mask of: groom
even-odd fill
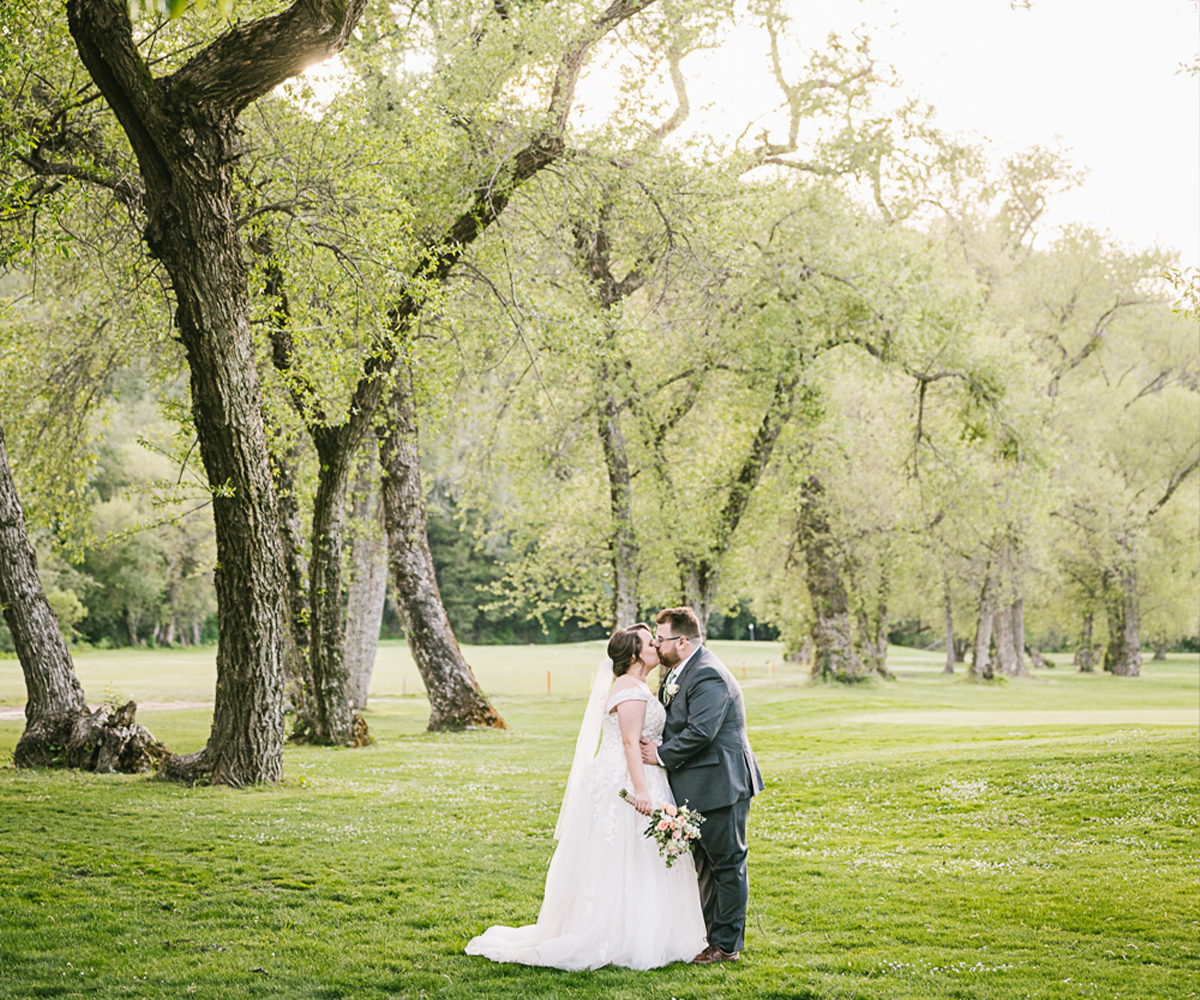
[[[706,816],[694,854],[709,945],[694,961],[703,964],[738,960],[743,944],[748,892],[746,827],[751,797],[764,787],[746,732],[744,703],[740,687],[719,659],[702,645],[697,617],[689,606],[663,610],[657,617],[656,645],[664,675],[658,697],[667,709],[662,745],[642,741],[643,761],[666,767],[674,798]]]

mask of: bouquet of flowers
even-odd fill
[[[660,855],[665,859],[667,868],[671,867],[678,857],[693,850],[696,842],[700,837],[699,825],[705,821],[705,817],[685,804],[677,807],[667,801],[650,814],[650,823],[644,833],[646,837],[654,840],[658,845]],[[632,799],[624,788],[617,793],[626,800]]]

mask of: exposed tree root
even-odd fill
[[[303,745],[333,745],[329,739],[320,736],[307,717],[297,713],[292,731],[288,737],[288,742]],[[352,748],[364,747],[373,742],[366,720],[355,711],[352,715],[352,724],[350,738],[346,745]]]
[[[102,705],[90,712],[74,713],[55,713],[36,719],[29,723],[14,752],[14,764],[19,767],[68,767],[100,773],[146,773],[158,767],[171,753],[146,728],[135,722],[137,703],[130,701],[120,706]]]
[[[502,718],[485,698],[475,690],[456,702],[439,704],[432,712],[426,732],[451,731],[458,731],[482,728],[507,728]]]

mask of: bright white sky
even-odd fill
[[[1032,8],[1013,10],[1006,0],[790,0],[795,30],[806,46],[819,44],[832,28],[844,32],[866,23],[875,57],[896,67],[907,88],[938,108],[938,125],[947,130],[988,139],[999,155],[1035,144],[1054,146],[1056,136],[1075,164],[1090,171],[1080,188],[1057,198],[1047,219],[1051,224],[1083,221],[1136,248],[1161,245],[1179,249],[1185,264],[1200,265],[1200,79],[1176,71],[1200,51],[1200,17],[1192,0],[1033,0]],[[685,62],[694,118],[740,123],[735,132],[775,100],[765,69],[765,38],[756,32],[737,32],[719,52],[704,56],[703,72]]]
[[[865,24],[874,56],[896,68],[908,92],[922,97],[938,110],[937,123],[945,130],[988,142],[998,157],[1036,144],[1059,148],[1088,173],[1081,187],[1056,197],[1045,220],[1051,226],[1078,221],[1108,232],[1134,250],[1159,245],[1180,251],[1183,265],[1200,266],[1200,79],[1177,70],[1200,52],[1200,17],[1194,0],[1033,0],[1030,9],[1012,9],[1009,0],[789,0],[795,33],[806,47],[821,45],[831,29],[846,34]],[[713,135],[739,135],[747,123],[770,111],[781,100],[767,69],[765,34],[736,28],[718,51],[693,55],[684,62],[693,112],[689,123]],[[604,109],[610,100],[602,69],[581,84],[576,122]],[[313,77],[338,73],[327,65],[309,71]]]

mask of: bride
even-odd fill
[[[516,928],[494,926],[468,943],[466,953],[500,961],[573,970],[594,969],[610,964],[645,970],[694,957],[708,946],[692,855],[684,854],[668,869],[654,842],[644,836],[649,812],[673,800],[664,768],[642,762],[640,739],[661,742],[666,711],[646,685],[646,677],[659,662],[648,625],[640,623],[612,634],[607,649],[609,659],[601,663],[577,742],[575,758],[555,833],[559,843],[549,866],[543,903],[536,924]],[[632,793],[627,801],[618,796],[621,788]]]

